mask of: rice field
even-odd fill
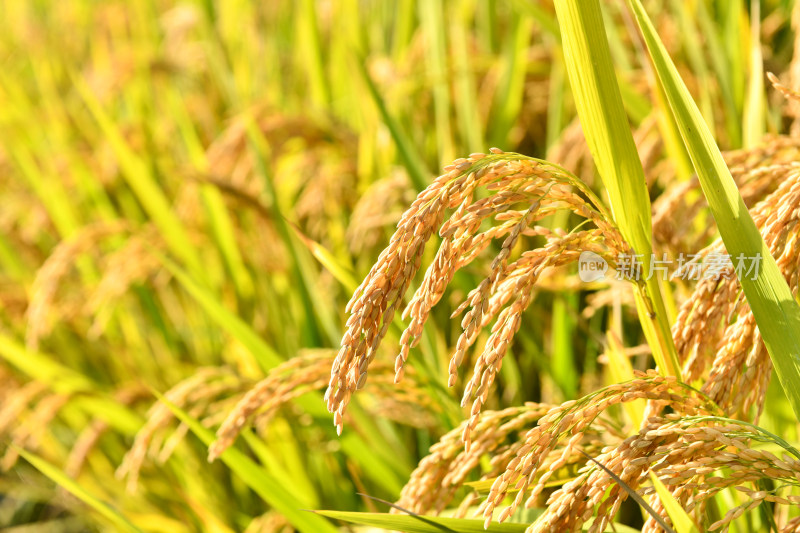
[[[800,104],[800,4],[787,0],[619,0],[308,0],[253,3],[237,0],[0,1],[0,530],[6,532],[321,532],[390,530],[416,532],[675,531],[800,532]]]

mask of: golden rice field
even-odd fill
[[[241,0],[0,1],[0,531],[11,533],[128,532],[163,533],[406,532],[800,532],[800,4],[789,0],[301,0],[252,3]]]

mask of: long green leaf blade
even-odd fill
[[[116,509],[109,504],[89,492],[58,468],[36,455],[20,448],[16,448],[17,452],[26,460],[44,475],[92,508],[109,521],[119,530],[135,533],[142,533],[142,530],[137,527]]]
[[[796,415],[800,418],[800,309],[758,229],[752,219],[711,133],[639,0],[627,0],[644,38],[660,82],[663,87],[673,113],[728,253],[733,258],[750,259],[754,262],[760,260],[759,274],[752,279],[746,275],[740,277],[741,284],[777,373]]]
[[[651,238],[652,232],[650,203],[643,170],[630,129],[612,63],[599,3],[595,0],[555,0],[555,6],[562,37],[566,66],[582,126],[591,152],[609,195],[613,216],[623,234],[640,258],[644,273],[648,273],[652,251]],[[680,377],[680,370],[657,277],[648,275],[644,286],[640,284],[637,293],[637,305],[643,327],[660,370],[669,375]]]
[[[161,261],[167,269],[210,316],[219,325],[245,346],[258,361],[265,371],[283,362],[283,358],[268,344],[262,340],[256,332],[240,318],[224,307],[218,299],[206,289],[193,280],[188,274],[167,258],[162,256]]]
[[[228,448],[219,458],[243,481],[277,511],[281,513],[289,522],[301,532],[318,533],[334,533],[338,530],[327,521],[302,510],[302,505],[285,489],[280,481],[272,477],[261,467],[235,448]],[[160,400],[172,410],[176,417],[186,424],[197,437],[206,445],[210,445],[215,439],[213,432],[203,426],[200,422],[178,407],[170,402],[162,395],[156,393]]]
[[[445,533],[449,532],[472,533],[523,533],[529,524],[499,523],[493,522],[485,530],[483,520],[450,518],[442,517],[411,515],[402,515],[378,513],[344,512],[323,510],[314,512],[323,516],[357,524],[375,527],[387,530],[395,530],[410,533]]]
[[[519,533],[524,532],[530,524],[492,522],[485,529],[483,520],[454,518],[437,516],[410,515],[356,512],[346,512],[326,510],[314,511],[320,515],[352,523],[388,530],[402,531],[408,533]],[[633,533],[637,530],[619,523],[614,523],[605,531],[615,531],[619,533]],[[590,523],[583,528],[584,532],[589,529]]]
[[[675,527],[676,533],[699,533],[698,529],[688,514],[657,476],[651,470],[650,478],[663,506]]]

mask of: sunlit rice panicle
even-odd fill
[[[775,495],[765,490],[755,490],[740,486],[734,488],[745,495],[750,499],[745,503],[728,510],[723,518],[713,523],[709,526],[709,531],[717,531],[721,533],[726,533],[729,529],[732,522],[744,514],[754,510],[764,503],[773,503],[777,506],[784,505],[790,508],[800,505],[800,496],[788,494],[784,496]],[[796,526],[787,524],[788,528],[786,527],[780,531],[792,530]]]
[[[195,419],[209,411],[218,397],[222,397],[225,406],[224,398],[230,397],[232,392],[237,391],[241,382],[226,368],[210,367],[197,369],[194,375],[180,382],[164,394],[165,399],[178,407],[188,411]],[[171,423],[175,418],[170,406],[158,401],[148,411],[147,421],[137,434],[130,449],[125,455],[116,472],[118,478],[127,477],[127,489],[133,493],[136,489],[140,471],[148,455],[159,456],[163,459],[166,454],[162,449],[164,435],[160,435],[160,431]],[[171,448],[175,445],[174,440],[165,447],[171,452]]]
[[[780,529],[780,533],[800,533],[800,515],[791,519],[785,524],[783,528]]]
[[[337,352],[331,350],[306,350],[282,364],[270,370],[265,378],[257,382],[237,400],[233,408],[226,413],[216,434],[216,439],[209,448],[208,461],[212,462],[231,446],[245,427],[250,424],[263,428],[280,408],[295,399],[311,391],[323,389],[328,383],[331,365]],[[390,365],[376,363],[373,377],[366,391],[374,401],[370,405],[370,411],[387,418],[426,428],[434,424],[431,413],[436,411],[437,407],[425,389],[420,389],[412,378],[399,390],[393,382],[394,372]]]
[[[26,345],[35,351],[38,347],[39,339],[49,332],[51,322],[49,314],[53,310],[57,291],[67,273],[73,268],[78,257],[97,246],[98,240],[121,231],[126,226],[121,222],[97,224],[85,227],[75,236],[58,244],[51,254],[37,272],[30,292],[31,296],[26,315],[28,324],[26,335]]]
[[[800,5],[794,4],[791,14],[791,27],[795,35],[793,45],[792,58],[789,67],[789,76],[790,84],[794,87],[800,87]],[[790,130],[790,135],[797,137],[800,133],[800,101],[796,98],[790,98],[785,110],[784,114],[793,118]],[[769,80],[774,83],[772,79],[775,76],[768,72]]]
[[[800,93],[790,88],[782,83],[776,75],[771,72],[767,72],[767,76],[773,87],[779,92],[788,100],[791,102],[800,102]]]
[[[690,298],[681,307],[672,331],[677,352],[683,365],[682,377],[690,382],[699,379],[704,371],[708,368],[724,332],[722,326],[728,319],[736,304],[736,292],[738,284],[735,280],[719,280],[709,278],[698,282]]]
[[[523,406],[496,411],[483,411],[474,432],[475,437],[471,447],[466,450],[462,445],[461,437],[465,423],[448,433],[430,448],[429,455],[420,462],[402,491],[397,504],[416,513],[425,514],[432,512],[437,514],[450,504],[456,493],[468,479],[470,474],[480,467],[482,457],[489,457],[489,468],[482,472],[481,480],[490,480],[502,474],[524,444],[524,435],[529,427],[555,407],[546,404],[528,403]],[[587,429],[580,444],[581,449],[590,453],[598,453],[604,435],[611,438],[623,438],[612,426],[598,420],[595,427]],[[543,471],[547,471],[550,465],[561,459],[561,451],[555,447],[543,460]],[[470,495],[463,501],[455,515],[465,517],[468,505],[476,500],[474,495]],[[582,463],[582,457],[576,454],[568,463]]]
[[[237,116],[207,150],[209,180],[224,190],[237,191],[246,198],[261,198],[266,193],[264,180],[259,178],[257,152],[252,149],[254,135],[269,150],[271,163],[283,165],[280,172],[276,171],[271,176],[276,186],[291,187],[296,198],[293,209],[295,218],[305,233],[315,240],[324,242],[330,233],[331,221],[341,215],[341,211],[350,207],[355,196],[354,192],[357,170],[351,154],[357,150],[357,138],[345,125],[323,117],[312,118],[306,115],[290,115],[263,105],[256,105]],[[302,143],[303,149],[297,151],[296,142]]]
[[[0,469],[7,471],[14,466],[19,456],[18,449],[36,450],[47,432],[48,426],[58,415],[70,399],[68,394],[50,394],[40,399],[35,406],[28,405],[30,413],[21,420],[17,418],[16,423],[11,431],[9,440],[14,445],[9,447],[0,461]]]
[[[551,406],[539,404],[526,404],[525,406],[509,408],[501,411],[486,411],[481,413],[476,429],[476,438],[470,450],[464,450],[461,439],[464,425],[449,432],[430,448],[429,453],[419,464],[402,490],[397,505],[420,514],[441,512],[450,502],[469,474],[477,467],[482,456],[494,452],[510,434],[522,432],[528,426],[546,414]]]
[[[97,419],[81,431],[73,444],[65,463],[64,472],[72,478],[77,478],[91,451],[96,447],[102,436],[110,430],[109,421]],[[124,406],[131,406],[134,402],[146,398],[150,398],[150,391],[144,387],[134,386],[120,389],[114,395],[114,400]]]
[[[633,133],[634,140],[642,165],[645,175],[648,188],[651,188],[660,174],[656,171],[663,160],[661,158],[663,154],[663,135],[656,115],[652,114],[644,119],[637,129]]]
[[[12,425],[29,406],[38,401],[38,398],[48,390],[47,386],[43,382],[37,381],[29,381],[23,385],[17,386],[13,383],[7,388],[0,404],[0,435],[4,434],[10,429]]]
[[[158,234],[151,229],[129,238],[124,246],[106,257],[104,261],[102,279],[89,297],[86,306],[86,311],[95,317],[89,333],[93,337],[99,336],[110,316],[108,304],[115,302],[127,292],[132,284],[146,279],[160,268],[161,263],[158,257],[152,250],[158,250],[161,244]]]
[[[655,246],[676,256],[680,253],[693,253],[703,246],[714,236],[716,226],[712,217],[707,214],[707,206],[696,175],[688,181],[671,181],[665,184],[665,191],[656,198],[653,204],[653,233]],[[751,148],[724,152],[723,157],[746,205],[751,207],[776,190],[792,169],[797,166],[800,155],[800,137],[767,135],[761,143]]]
[[[64,471],[69,477],[76,478],[79,474],[91,450],[95,448],[103,434],[107,432],[109,428],[108,423],[100,420],[96,420],[87,427],[82,430],[74,442],[64,466]]]
[[[565,465],[576,451],[585,433],[600,414],[611,406],[639,399],[645,399],[663,403],[671,407],[674,412],[688,415],[713,414],[716,408],[695,391],[671,377],[661,376],[652,371],[646,375],[629,382],[606,387],[577,401],[572,400],[552,409],[547,415],[540,419],[537,426],[528,431],[520,448],[502,475],[495,480],[488,496],[479,509],[488,525],[492,519],[495,509],[500,506],[512,488],[519,491],[511,504],[499,514],[498,520],[502,522],[510,516],[520,504],[533,505],[549,479],[560,468]],[[543,460],[561,441],[565,441],[559,458],[543,470]]]
[[[747,411],[752,405],[761,411],[771,370],[771,363],[746,300],[740,296],[739,284],[734,273],[734,264],[738,259],[731,257],[732,263],[722,272],[728,279],[700,281],[691,297],[682,306],[672,331],[687,380],[705,377],[703,390],[729,414]],[[800,201],[800,167],[786,167],[778,189],[749,211],[791,289],[796,295],[800,285],[798,261],[800,254],[800,210],[796,207]],[[713,253],[721,254],[725,252],[721,243],[717,242],[702,253],[707,256]],[[755,272],[746,273],[743,269],[743,274],[753,276]]]
[[[333,365],[328,389],[325,395],[329,411],[334,413],[334,423],[341,432],[343,414],[352,392],[365,384],[368,366],[378,345],[390,326],[394,313],[412,278],[419,268],[424,245],[442,221],[445,209],[457,205],[470,193],[476,182],[486,174],[485,169],[467,174],[460,172],[473,164],[474,160],[465,160],[434,181],[426,190],[422,192],[402,218],[388,248],[382,252],[378,260],[347,306],[347,311],[351,313],[341,348]],[[401,363],[397,368],[399,374],[402,367]]]
[[[552,161],[558,161],[563,167],[571,170],[582,180],[588,184],[593,186],[593,179],[596,173],[596,169],[592,156],[585,138],[582,126],[578,117],[575,117],[571,123],[565,127],[558,140],[547,152],[546,159]]]
[[[546,268],[559,266],[576,260],[581,251],[592,250],[613,262],[617,255],[631,250],[593,193],[571,174],[554,165],[517,154],[508,154],[494,148],[491,154],[473,154],[444,168],[446,172],[421,193],[402,217],[390,242],[347,306],[350,315],[340,351],[333,365],[326,400],[338,430],[342,428],[342,416],[352,393],[363,386],[367,378],[367,369],[386,333],[412,279],[419,269],[425,245],[437,229],[443,241],[419,288],[403,313],[411,321],[401,337],[400,352],[395,361],[396,380],[401,381],[410,349],[417,345],[432,307],[437,304],[456,271],[473,261],[494,240],[502,239],[499,253],[491,263],[489,274],[470,294],[454,315],[466,311],[462,321],[463,331],[450,364],[449,385],[454,385],[458,368],[463,361],[466,351],[477,340],[478,332],[494,318],[498,319],[465,398],[476,392],[477,398],[472,414],[477,414],[510,342],[520,323],[520,316],[532,299],[531,287]],[[594,223],[597,229],[571,233],[534,226],[535,222],[559,210],[569,210]],[[512,255],[521,236],[542,236],[548,241],[543,248],[524,252],[514,261]],[[483,222],[492,219],[498,224],[481,232]],[[488,196],[475,196],[479,187],[488,190]],[[449,219],[444,222],[446,209],[454,209]]]
[[[651,471],[655,473],[685,510],[697,518],[701,517],[707,501],[722,490],[733,487],[751,495],[751,500],[710,527],[711,531],[723,526],[753,506],[753,501],[773,501],[786,504],[798,497],[763,493],[747,488],[761,479],[780,481],[797,486],[800,461],[797,457],[786,455],[781,459],[769,452],[751,448],[751,441],[771,441],[768,437],[745,425],[712,417],[684,417],[678,414],[649,418],[640,431],[618,445],[608,447],[595,459],[620,478],[630,488],[651,497],[651,506],[669,523],[669,518],[652,487],[642,488]],[[593,518],[591,531],[604,531],[616,514],[628,494],[608,473],[589,461],[578,477],[552,494],[547,503],[547,510],[528,530],[534,532],[557,531],[579,531],[584,524]],[[654,533],[661,530],[653,518],[649,518],[642,531]]]
[[[384,230],[395,224],[400,218],[406,206],[412,203],[414,199],[413,189],[406,174],[397,172],[388,177],[375,182],[366,190],[355,205],[350,220],[345,236],[350,250],[354,254],[359,254],[376,246],[385,238]]]
[[[329,379],[329,369],[334,355],[326,352],[321,354],[317,353],[307,356],[295,357],[273,369],[264,379],[255,384],[236,404],[232,411],[226,417],[216,434],[216,439],[209,448],[208,461],[212,462],[231,446],[244,427],[258,411],[262,417],[270,417],[281,406],[292,399],[301,396],[309,391],[323,388]]]
[[[465,444],[469,448],[473,428],[477,421],[477,416],[488,396],[489,389],[502,364],[502,359],[521,323],[521,316],[530,304],[533,296],[533,287],[541,274],[549,268],[576,262],[583,251],[592,251],[603,257],[612,267],[616,266],[616,254],[610,254],[603,241],[606,236],[597,230],[565,234],[549,240],[545,248],[523,252],[519,260],[509,266],[510,273],[498,286],[492,298],[487,298],[488,304],[477,327],[482,328],[493,318],[497,317],[482,353],[476,360],[472,376],[466,385],[462,400],[463,407],[473,398],[470,420],[464,429],[462,437]],[[459,339],[455,354],[450,364],[452,384],[459,359],[474,341],[478,331],[472,332],[466,328]],[[504,304],[511,299],[515,300],[497,314],[498,303]],[[484,302],[475,302],[472,309],[484,309]],[[468,313],[463,322],[467,322]]]
[[[347,131],[301,115],[288,115],[262,104],[254,106],[234,117],[222,132],[207,149],[207,155],[209,172],[215,179],[221,179],[242,190],[256,197],[263,193],[263,182],[254,171],[257,161],[253,151],[249,149],[251,140],[250,127],[261,136],[275,156],[282,155],[287,144],[293,139],[302,139],[307,148],[328,144],[332,140],[346,148],[352,149],[352,139],[346,139]]]

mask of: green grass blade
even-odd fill
[[[760,273],[752,279],[745,275],[740,281],[782,385],[797,416],[800,417],[800,309],[761,236],[747,209],[709,129],[706,124],[639,0],[627,0],[643,35],[657,74],[666,94],[705,195],[727,250],[733,259],[760,257]]]
[[[88,392],[94,390],[96,385],[82,374],[59,363],[49,356],[26,349],[22,344],[11,338],[0,334],[0,357],[30,377],[48,384],[55,390],[62,393]]]
[[[710,68],[703,53],[687,53],[687,62],[694,72],[698,79],[699,101],[699,106],[707,123],[711,127],[715,122],[715,109],[711,93],[711,88],[713,77]],[[694,12],[691,6],[682,0],[670,0],[671,12],[675,14],[676,19],[684,44],[684,49],[688,51],[697,50],[703,50],[702,39],[696,23]],[[691,166],[687,155],[687,164]]]
[[[237,244],[234,225],[226,206],[221,192],[210,184],[203,184],[200,188],[200,193],[207,212],[208,224],[220,254],[224,261],[240,295],[245,299],[249,299],[253,296],[254,287]],[[189,160],[196,171],[204,173],[208,172],[208,163],[203,146],[185,104],[183,97],[178,91],[174,90],[169,92],[166,99],[174,116],[186,148]]]
[[[491,125],[489,135],[490,144],[503,146],[508,144],[509,133],[516,122],[522,108],[527,63],[528,57],[527,53],[535,20],[527,16],[520,16],[515,21],[505,45],[501,67],[502,68],[497,91],[494,96],[491,115]]]
[[[304,65],[308,78],[308,85],[313,103],[321,109],[325,108],[330,99],[330,91],[325,71],[325,61],[323,55],[323,47],[318,20],[319,10],[317,3],[312,0],[305,0],[296,3],[295,7],[298,11],[296,19],[298,25],[296,47],[299,56],[298,63]]]
[[[313,483],[305,469],[300,456],[305,455],[305,451],[300,443],[293,438],[289,421],[281,419],[271,421],[270,430],[270,435],[274,435],[274,441],[268,444],[260,437],[249,431],[243,432],[241,436],[264,467],[275,477],[292,479],[292,484],[286,488],[298,502],[302,502],[306,508],[313,508],[318,506],[318,495]],[[275,426],[280,426],[277,432]]]
[[[348,292],[353,293],[357,288],[359,284],[354,275],[351,267],[342,263],[333,253],[323,246],[312,239],[305,235],[297,225],[293,223],[289,223],[295,234],[323,267],[334,276],[334,277]]]
[[[402,531],[408,533],[445,533],[449,532],[470,533],[523,533],[529,524],[500,523],[492,522],[486,529],[482,520],[413,515],[403,515],[375,513],[346,512],[322,510],[314,513],[324,516],[352,523],[388,530]]]
[[[566,295],[556,295],[553,303],[551,335],[551,359],[550,368],[553,378],[564,394],[564,398],[571,399],[577,395],[580,377],[576,368],[573,343],[576,326],[575,320],[571,314],[577,304],[575,293]]]
[[[418,4],[423,33],[426,40],[426,60],[428,64],[428,77],[433,95],[437,145],[440,162],[448,161],[455,158],[451,131],[450,116],[450,89],[448,85],[447,64],[447,55],[444,32],[442,31],[444,14],[441,0],[427,0]],[[451,21],[450,24],[458,24],[458,21]]]
[[[142,416],[136,413],[126,406],[107,396],[90,396],[78,396],[71,400],[70,405],[75,406],[98,420],[105,422],[118,431],[125,435],[134,436],[141,428],[145,421]]]
[[[747,89],[747,96],[744,103],[743,144],[744,148],[751,148],[761,141],[765,132],[764,74],[760,35],[761,30],[760,17],[760,2],[753,2],[751,6],[750,41],[750,58],[749,81]]]
[[[537,26],[541,28],[546,33],[559,38],[559,28],[557,23],[551,12],[546,9],[537,2],[532,2],[524,0],[512,0],[511,4],[515,10],[524,15],[533,18],[536,22]]]
[[[321,304],[315,296],[317,286],[316,273],[311,269],[310,258],[298,245],[297,238],[293,236],[286,218],[282,203],[275,186],[274,177],[268,162],[272,152],[266,138],[257,126],[252,116],[247,116],[246,126],[249,143],[255,156],[256,168],[264,182],[270,208],[274,214],[272,218],[291,258],[292,269],[297,281],[297,286],[307,319],[307,333],[311,341],[318,343],[324,334],[332,345],[336,345],[342,337],[335,319],[335,313],[332,307]],[[317,320],[310,320],[313,316]]]
[[[272,507],[279,512],[299,531],[312,533],[334,533],[338,530],[326,520],[322,519],[315,515],[302,510],[302,505],[282,486],[292,480],[278,480],[271,476],[261,467],[235,448],[228,448],[220,457],[223,462],[244,482]],[[206,445],[210,445],[215,439],[213,432],[203,426],[200,422],[156,392],[159,399],[172,410],[176,417],[186,424],[197,437]]]
[[[200,260],[183,226],[146,163],[129,147],[114,120],[104,109],[84,80],[76,76],[73,81],[76,88],[111,145],[120,164],[122,174],[151,219],[158,228],[173,253],[182,260],[196,277],[202,279],[204,270],[202,269]]]
[[[395,2],[393,35],[392,42],[392,55],[398,63],[407,53],[412,38],[415,18],[415,0],[400,0]]]
[[[122,514],[108,503],[93,495],[58,468],[36,455],[15,446],[15,450],[34,467],[58,485],[68,491],[112,523],[118,531],[124,531],[138,533],[143,531],[137,527]]]
[[[609,330],[606,337],[607,345],[605,353],[609,361],[608,368],[613,383],[623,383],[634,379],[633,367],[629,359],[624,352],[622,344],[612,330]],[[623,408],[632,422],[632,427],[637,428],[641,427],[644,417],[646,402],[645,400],[635,400],[637,401],[623,403]]]
[[[241,319],[223,306],[221,302],[212,295],[208,290],[197,283],[185,272],[167,258],[162,256],[161,260],[164,265],[189,294],[193,297],[208,314],[210,318],[248,349],[265,371],[281,363],[284,359]]]
[[[162,256],[162,262],[184,288],[200,305],[208,313],[209,317],[250,351],[265,371],[283,362],[283,357],[261,339],[259,335],[249,326],[226,308],[205,289],[196,283],[176,265]],[[388,491],[398,491],[402,486],[399,476],[391,467],[402,469],[404,465],[381,460],[380,456],[381,448],[372,448],[356,435],[345,435],[341,440],[344,452],[363,467],[368,476],[375,479]],[[327,415],[321,394],[314,393],[305,395],[295,400],[306,412],[322,417]],[[356,408],[351,413],[357,423],[363,427],[366,435],[377,434],[371,419]]]
[[[714,18],[709,12],[708,3],[703,1],[695,2],[696,10],[693,14],[699,24],[711,60],[711,64],[721,92],[726,131],[730,145],[736,147],[740,146],[741,136],[739,115],[736,103],[736,98],[734,86],[736,82],[728,58],[725,53],[726,48],[718,32],[718,26]]]
[[[77,232],[80,225],[70,202],[64,200],[71,198],[67,192],[60,177],[50,175],[39,169],[33,157],[23,145],[7,142],[10,153],[20,172],[47,210],[55,227],[60,235],[65,238]]]
[[[389,111],[387,105],[374,81],[368,71],[365,61],[362,57],[358,63],[361,74],[372,98],[378,109],[380,115],[397,146],[398,153],[415,188],[419,191],[425,189],[430,181],[431,174],[427,169],[424,162],[400,124]]]
[[[455,70],[454,74],[455,78],[454,82],[456,111],[461,138],[460,144],[466,146],[468,151],[477,152],[484,149],[483,136],[484,126],[480,117],[478,96],[475,85],[474,66],[470,60],[470,51],[467,38],[468,32],[468,11],[463,5],[455,18],[449,25],[449,33],[452,44],[453,61]]]
[[[567,70],[586,139],[609,196],[614,218],[624,236],[641,257],[643,272],[647,273],[651,260],[651,209],[643,171],[630,129],[612,63],[608,44],[605,36],[601,10],[597,0],[556,0],[555,5],[562,36],[562,42]],[[657,277],[652,275],[637,291],[637,306],[644,331],[661,372],[680,377],[680,370]]]
[[[676,533],[699,533],[699,530],[687,513],[657,476],[651,470],[650,477],[663,506],[674,526]]]

